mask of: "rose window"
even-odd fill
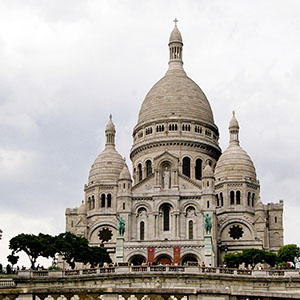
[[[232,225],[234,226],[231,226],[229,230],[229,234],[232,239],[237,240],[241,238],[243,236],[244,232],[241,226],[237,225]]]
[[[103,242],[107,242],[111,240],[113,235],[112,232],[109,228],[101,228],[99,231],[98,235],[99,239]]]

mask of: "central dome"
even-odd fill
[[[183,48],[182,38],[177,26],[175,26],[170,36],[169,43],[169,53],[170,57],[168,70],[164,77],[153,86],[146,96],[143,102],[139,113],[138,124],[139,125],[157,120],[163,120],[171,118],[203,122],[216,128],[214,123],[213,114],[209,103],[204,93],[196,83],[187,76],[183,68],[182,53],[182,46]]]
[[[151,121],[155,119],[165,119],[171,117],[178,117],[184,119],[195,119],[214,125],[214,121],[212,111],[209,103],[205,95],[197,84],[187,76],[183,69],[175,69],[167,71],[166,75],[153,86],[146,96],[143,102],[139,113],[138,122],[139,124]]]

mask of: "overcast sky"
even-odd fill
[[[253,160],[261,186],[261,198],[264,203],[284,200],[284,226],[285,243],[300,243],[300,159],[299,155],[300,135],[300,0],[251,0],[162,1],[38,0],[0,0],[0,225],[3,235],[0,245],[0,262],[6,265],[6,257],[9,253],[8,242],[15,235],[23,232],[56,234],[65,231],[65,208],[79,206],[83,197],[83,187],[87,180],[89,169],[97,155],[102,151],[105,141],[104,131],[110,112],[117,129],[116,146],[120,154],[128,158],[132,140],[132,130],[136,123],[139,109],[147,92],[166,72],[168,60],[168,39],[174,25],[172,21],[176,16],[179,20],[178,27],[182,34],[184,45],[183,59],[186,72],[202,89],[209,99],[220,134],[220,146],[224,151],[229,143],[228,126],[233,108],[240,124],[241,145]],[[23,260],[19,263],[29,265],[28,260]]]

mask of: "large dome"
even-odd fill
[[[153,86],[146,96],[143,102],[139,113],[138,124],[144,123],[158,119],[165,119],[171,117],[178,117],[184,119],[191,119],[200,120],[211,125],[214,125],[213,114],[209,103],[205,95],[196,83],[187,76],[183,69],[175,69],[167,71],[166,75]]]

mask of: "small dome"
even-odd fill
[[[110,113],[109,120],[109,121],[106,127],[106,131],[111,131],[115,132],[115,127],[112,121],[112,116]]]
[[[131,180],[131,176],[127,165],[126,162],[120,174],[119,179],[120,180],[124,179],[127,180]]]
[[[91,168],[89,175],[89,184],[95,183],[108,184],[112,184],[116,183],[124,166],[124,161],[120,154],[116,151],[114,147],[106,147],[104,151],[97,157]]]
[[[203,177],[214,177],[214,173],[212,167],[208,164],[207,164],[203,171]]]
[[[251,178],[252,180],[256,180],[256,173],[254,165],[251,159],[247,153],[237,144],[230,144],[228,148],[225,151],[220,157],[217,163],[215,170],[215,179],[218,180],[223,178],[232,179],[238,179]]]
[[[231,120],[229,124],[229,129],[235,129],[233,128],[239,129],[239,125],[237,120],[235,116],[235,112],[233,110],[233,115]]]
[[[169,43],[174,42],[181,42],[182,44],[182,37],[180,32],[177,27],[176,25],[171,33],[169,40]]]
[[[82,201],[82,203],[78,209],[78,214],[86,214],[86,207],[84,203],[84,201]]]

